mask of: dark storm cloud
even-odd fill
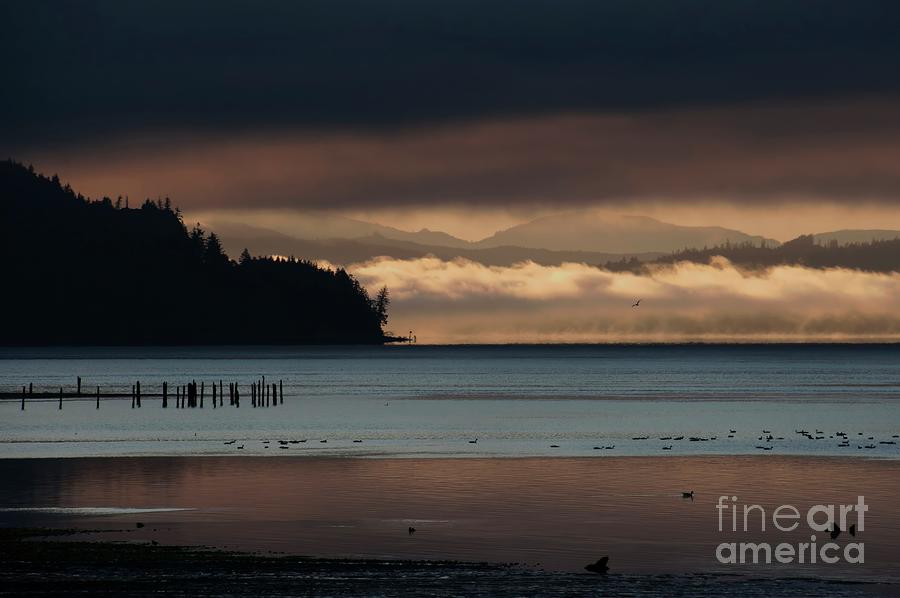
[[[179,138],[173,135],[82,150],[64,150],[34,157],[37,164],[59,173],[77,189],[91,195],[128,194],[138,197],[172,196],[184,209],[320,208],[324,209],[385,208],[409,206],[546,207],[659,200],[687,204],[720,200],[744,207],[802,201],[827,201],[858,206],[861,199],[892,206],[900,196],[900,106],[896,101],[858,100],[810,105],[800,102],[617,115],[570,115],[483,121],[378,134],[338,133],[310,135],[296,129],[275,133]]]
[[[896,35],[900,4],[880,1],[808,2],[776,0],[640,1],[411,1],[126,2],[112,0],[88,2],[3,2],[0,8],[3,91],[0,95],[0,150],[14,155],[20,150],[104,141],[154,130],[260,131],[286,128],[325,131],[393,130],[402,126],[565,113],[606,113],[705,106],[736,101],[890,94],[899,88],[900,36]]]

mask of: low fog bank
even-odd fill
[[[645,275],[612,272],[578,262],[546,267],[529,261],[511,266],[489,266],[462,259],[449,261],[430,257],[408,260],[380,258],[353,265],[349,269],[369,290],[388,285],[392,295],[390,328],[401,334],[412,328],[421,343],[567,342],[736,341],[831,341],[900,340],[900,273],[872,273],[843,269],[814,269],[797,266],[779,266],[756,272],[743,271],[721,257],[708,264],[682,262],[669,266],[653,266]],[[631,307],[635,300],[642,299],[640,307]]]

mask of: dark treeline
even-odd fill
[[[900,239],[876,240],[869,242],[840,244],[835,240],[822,244],[817,243],[813,235],[803,235],[776,247],[768,247],[764,244],[727,244],[710,248],[696,249],[687,249],[646,262],[639,262],[633,259],[609,262],[603,267],[613,271],[630,271],[638,273],[644,271],[651,264],[670,264],[684,261],[707,264],[715,256],[723,256],[736,265],[749,269],[760,269],[780,265],[799,265],[814,268],[830,268],[837,267],[877,272],[900,271]]]
[[[198,225],[189,230],[168,198],[131,205],[127,198],[89,200],[54,178],[45,177],[13,161],[0,162],[0,207],[3,217],[4,256],[2,270],[5,306],[0,344],[74,344],[383,343],[382,327],[387,318],[387,294],[385,289],[373,301],[353,277],[343,270],[331,271],[302,260],[252,257],[245,252],[237,263],[228,258],[215,234],[206,234]]]

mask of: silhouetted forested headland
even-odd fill
[[[2,269],[4,307],[0,344],[232,344],[380,343],[386,340],[381,329],[387,318],[387,290],[371,300],[362,286],[344,270],[329,271],[307,261],[251,257],[246,251],[237,263],[228,258],[215,234],[207,234],[197,226],[189,230],[167,198],[132,206],[123,198],[90,201],[53,177],[36,174],[33,169],[10,160],[0,163],[0,209],[3,215],[4,255]]]
[[[900,271],[900,239],[878,240],[867,242],[840,244],[835,240],[822,244],[816,243],[814,235],[803,235],[776,247],[768,247],[764,244],[727,244],[710,248],[696,249],[687,249],[641,263],[635,259],[608,262],[603,268],[614,271],[628,271],[640,273],[654,264],[671,264],[684,261],[707,264],[714,256],[723,256],[736,265],[748,269],[760,269],[781,265],[798,265],[813,268],[845,268],[876,272],[887,272]]]

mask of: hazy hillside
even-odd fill
[[[311,240],[340,239],[355,239],[377,235],[386,238],[419,243],[461,248],[470,247],[470,243],[443,232],[424,229],[413,232],[342,216],[318,212],[320,213],[305,213],[300,217],[290,219],[290,231],[281,233],[265,228],[259,228],[258,230],[277,235],[281,234],[289,238]],[[247,225],[225,221],[214,220],[206,223],[215,230],[235,229],[240,235],[240,227]]]
[[[843,229],[843,230],[814,234],[815,243],[824,244],[834,241],[841,245],[849,243],[866,243],[877,240],[889,240],[900,238],[900,231],[894,230],[885,230],[875,229],[871,230]]]
[[[699,248],[723,244],[727,241],[733,243],[751,242],[758,245],[764,241],[771,246],[779,245],[778,241],[720,227],[693,227],[674,225],[643,216],[601,216],[589,211],[579,211],[544,217],[501,231],[477,243],[477,247],[513,246],[542,248],[556,250],[575,250],[626,254],[650,252],[669,252],[691,247]]]
[[[529,260],[548,265],[571,261],[598,263],[624,258],[651,259],[680,249],[711,247],[729,242],[734,244],[749,243],[777,246],[779,241],[720,227],[686,227],[663,222],[648,217],[605,215],[584,211],[547,216],[498,232],[476,243],[470,243],[443,232],[424,229],[412,232],[335,215],[309,214],[292,222],[287,233],[225,221],[207,223],[224,237],[226,250],[233,256],[245,247],[262,254],[299,255],[341,264],[354,263],[378,256],[412,258],[431,254],[444,259],[462,257],[490,265],[504,265]]]
[[[673,253],[645,263],[623,260],[608,263],[603,267],[616,271],[646,272],[648,264],[670,264],[681,262],[709,263],[716,256],[724,257],[737,266],[752,270],[781,265],[792,265],[813,268],[842,268],[878,272],[900,272],[900,238],[887,240],[876,240],[869,242],[840,244],[836,242],[825,244],[818,243],[812,235],[804,235],[776,247],[765,247],[751,243],[731,244],[703,249],[689,249]]]
[[[495,247],[479,249],[462,249],[444,246],[422,244],[388,238],[376,234],[354,239],[322,239],[318,240],[298,239],[267,229],[240,224],[220,223],[211,227],[221,236],[226,252],[235,257],[246,247],[254,254],[270,255],[299,256],[313,260],[325,260],[333,264],[347,265],[362,262],[378,256],[387,256],[399,259],[411,259],[432,255],[446,261],[461,257],[487,265],[505,266],[529,260],[545,265],[558,265],[565,262],[599,263],[633,257],[641,261],[659,258],[663,253],[619,254],[599,252],[556,251],[518,247]]]

